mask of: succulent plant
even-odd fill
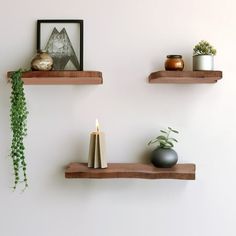
[[[160,135],[155,138],[148,143],[148,145],[154,144],[157,143],[157,147],[158,147],[166,149],[170,149],[170,148],[174,147],[174,146],[173,142],[179,142],[174,138],[170,137],[170,135],[172,132],[178,134],[179,132],[169,127],[168,128],[167,130],[160,130],[161,133],[163,133],[163,135]]]
[[[196,55],[214,55],[212,56],[216,55],[216,51],[217,52],[215,48],[208,42],[204,40],[201,41],[196,45],[195,46],[193,49],[193,54]]]

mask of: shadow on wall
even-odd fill
[[[102,196],[108,201],[114,201],[111,199],[125,199],[132,204],[134,198],[142,204],[144,196],[145,196],[146,201],[150,202],[155,201],[158,199],[166,204],[170,201],[181,198],[186,194],[189,184],[193,185],[193,181],[175,180],[158,180],[136,179],[66,179],[64,176],[65,166],[60,166],[62,167],[54,168],[52,173],[48,177],[48,181],[45,181],[43,188],[45,188],[40,192],[46,191],[48,195],[56,196],[60,198],[62,195],[63,197],[68,196],[72,200],[83,201],[86,199],[85,203],[87,204],[92,201]]]

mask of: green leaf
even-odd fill
[[[166,143],[172,147],[174,146],[172,142],[168,141]]]
[[[172,146],[168,144],[167,144],[162,147],[168,149],[172,148]]]
[[[175,133],[180,133],[176,130],[175,130],[170,127],[168,127],[169,130]]]
[[[179,132],[176,130],[171,129],[173,130],[171,131],[178,134]]]
[[[163,145],[166,145],[167,141],[163,140],[159,140],[159,143]]]
[[[179,142],[174,138],[169,138],[169,140],[174,140],[172,141]]]
[[[167,132],[163,130],[160,130],[160,132],[167,134]]]
[[[156,139],[154,139],[150,141],[149,140],[148,145],[150,145],[154,143],[158,142],[158,140]]]
[[[162,140],[167,140],[167,138],[165,136],[161,135],[159,136],[155,139]]]

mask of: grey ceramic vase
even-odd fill
[[[172,167],[176,164],[178,160],[178,156],[176,152],[172,149],[167,149],[159,147],[154,150],[153,151],[151,155],[151,161],[154,166],[162,168],[168,168]]]

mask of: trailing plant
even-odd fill
[[[217,52],[215,48],[211,45],[210,44],[210,43],[204,40],[201,41],[196,45],[195,46],[193,49],[194,55],[214,55],[212,56],[216,55],[216,51]]]
[[[12,141],[10,155],[12,159],[14,174],[14,189],[16,189],[17,185],[24,182],[24,188],[28,187],[28,183],[26,171],[25,148],[23,140],[27,133],[27,129],[26,124],[28,112],[26,102],[24,90],[24,84],[22,80],[22,70],[20,69],[11,74],[10,78],[11,80],[12,90],[10,100],[11,104],[10,115],[12,135]]]
[[[173,147],[174,147],[174,143],[172,142],[178,142],[175,138],[171,137],[170,136],[170,135],[172,132],[177,134],[179,133],[178,131],[173,129],[169,127],[168,128],[167,130],[160,130],[161,133],[163,133],[163,135],[160,135],[158,136],[154,139],[149,142],[148,145],[154,144],[158,145],[156,146],[162,148],[166,149],[169,149]]]

